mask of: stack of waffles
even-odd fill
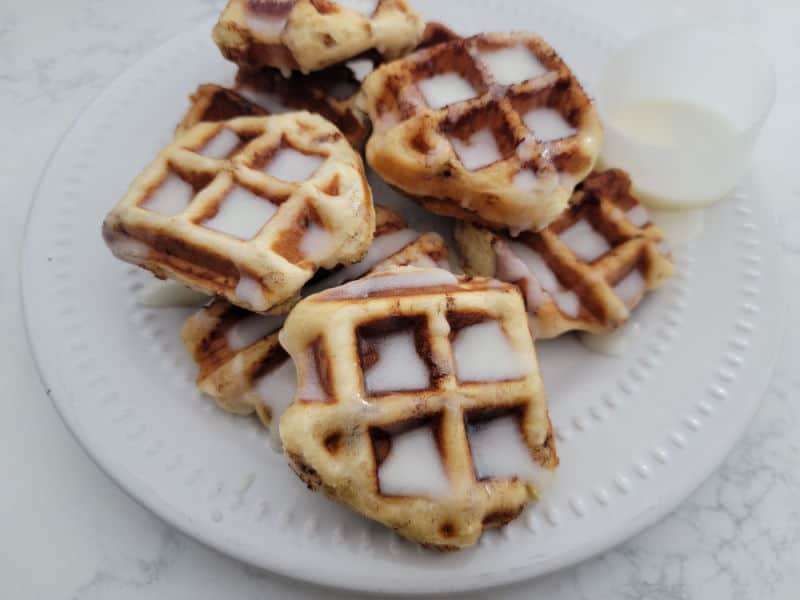
[[[621,170],[593,172],[603,134],[597,113],[570,69],[544,40],[531,33],[483,34],[463,39],[439,23],[426,24],[405,0],[230,0],[213,32],[214,41],[238,69],[233,87],[200,84],[171,144],[158,154],[104,221],[103,234],[115,256],[213,297],[183,327],[184,345],[198,366],[197,386],[227,412],[259,417],[294,472],[309,487],[427,547],[448,551],[472,546],[486,528],[505,525],[544,493],[559,462],[533,341],[577,331],[608,333],[626,321],[644,296],[672,274],[669,249]],[[378,176],[429,211],[454,219],[455,256],[438,233],[412,230],[398,213],[374,204],[361,153]]]

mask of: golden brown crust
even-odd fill
[[[218,298],[186,320],[182,335],[184,345],[198,367],[197,387],[216,400],[220,408],[237,414],[248,415],[255,411],[265,427],[269,428],[275,418],[266,402],[277,400],[272,397],[262,397],[256,390],[259,378],[283,365],[289,358],[278,342],[279,321],[275,321],[274,332],[267,328],[263,336],[243,348],[233,348],[227,336],[232,329],[246,320],[253,318],[253,314]],[[444,265],[447,261],[447,247],[442,238],[434,233],[425,233],[372,267],[371,273],[397,265]],[[376,243],[381,237],[406,229],[406,224],[400,215],[383,207],[376,206]],[[299,294],[292,302],[299,300]],[[278,404],[284,400],[278,397]],[[271,396],[271,392],[261,392]]]
[[[269,312],[292,300],[317,269],[358,262],[368,250],[374,228],[374,208],[362,161],[334,125],[316,115],[304,112],[264,117],[244,117],[220,123],[200,123],[173,141],[133,183],[128,193],[109,214],[104,223],[103,234],[108,245],[119,258],[151,270],[159,276],[173,278],[198,291],[224,296],[232,302],[259,312]],[[243,239],[203,226],[202,222],[216,214],[233,190],[249,192],[272,206],[273,214],[251,239]],[[324,158],[307,182],[288,182],[264,175],[260,170],[281,148],[291,148],[304,154]],[[280,242],[285,232],[301,226],[308,228],[313,221],[329,235],[330,242],[301,255],[284,252]],[[147,203],[171,182],[182,188],[188,183],[193,187],[187,205],[174,215],[149,209]],[[208,158],[201,152],[219,136],[232,136],[240,142],[228,157]],[[333,179],[339,182],[336,196],[324,193]]]
[[[564,292],[576,294],[580,302],[579,314],[567,314],[553,298],[552,290],[540,290],[541,296],[530,291],[530,279],[514,279],[526,298],[532,329],[539,338],[551,338],[576,330],[598,333],[610,332],[627,320],[646,292],[659,288],[672,275],[672,265],[662,232],[650,222],[637,225],[626,215],[638,213],[640,220],[646,212],[631,192],[631,180],[625,171],[614,169],[591,174],[578,188],[572,197],[569,208],[545,229],[537,233],[526,232],[515,238],[466,223],[459,223],[455,230],[455,240],[465,271],[471,274],[509,280],[509,274],[501,272],[500,255],[515,252],[513,244],[525,246],[540,256],[555,275]],[[558,236],[583,219],[608,242],[608,251],[595,261],[587,262],[578,258]],[[624,300],[614,289],[615,285],[635,270],[642,276],[642,292]],[[529,277],[537,281],[529,271]]]
[[[442,550],[454,550],[474,545],[485,528],[500,526],[515,518],[542,491],[532,481],[521,477],[478,479],[473,466],[467,428],[505,415],[514,418],[532,459],[544,475],[558,465],[552,430],[521,296],[506,283],[465,277],[441,280],[440,271],[397,269],[379,273],[353,284],[303,299],[289,316],[280,337],[298,369],[298,390],[320,377],[308,353],[312,343],[328,356],[331,381],[326,401],[303,401],[303,391],[281,418],[281,436],[292,469],[311,488],[425,546]],[[447,476],[449,492],[439,497],[382,494],[378,467],[392,451],[394,434],[420,427],[431,429]],[[520,378],[494,383],[458,383],[449,348],[456,331],[485,320],[497,320],[526,368]],[[396,331],[413,331],[417,352],[429,369],[429,389],[408,392],[382,392],[376,395],[366,390],[362,372],[378,360],[372,339]],[[417,277],[428,278],[429,284],[387,289],[379,281],[396,277],[393,281],[415,281]],[[374,292],[365,292],[375,282]]]
[[[307,74],[344,61],[373,49],[387,59],[395,58],[408,52],[419,43],[424,27],[421,17],[403,0],[380,0],[373,14],[365,15],[327,0],[299,0],[294,3],[283,3],[280,14],[266,14],[260,9],[256,0],[230,0],[213,31],[213,37],[225,57],[243,67],[251,68],[274,67],[286,73],[290,70],[299,70]]]
[[[597,159],[602,133],[598,116],[576,78],[551,47],[535,34],[487,34],[436,44],[379,68],[366,79],[356,104],[373,122],[373,133],[367,144],[367,162],[391,185],[401,189],[432,211],[498,228],[509,227],[519,231],[540,229],[563,211],[576,184],[588,174]],[[529,51],[543,67],[545,73],[514,85],[501,85],[480,53],[519,48]],[[429,106],[418,84],[437,76],[454,74],[474,89],[476,97],[435,108]],[[557,111],[575,133],[552,141],[540,141],[524,122],[523,116],[540,107]],[[501,158],[487,165],[467,168],[452,143],[471,144],[473,134],[490,135]]]

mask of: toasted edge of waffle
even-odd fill
[[[485,528],[501,526],[516,518],[527,504],[536,499],[559,462],[522,299],[514,286],[483,278],[457,277],[437,269],[395,268],[301,300],[288,317],[279,339],[298,369],[298,396],[281,418],[280,433],[291,468],[309,488],[395,530],[399,534],[434,550],[455,550],[474,545]],[[425,337],[412,345],[429,370],[428,389],[387,392],[370,390],[366,372],[382,358],[363,336],[367,330],[389,336],[396,321]],[[453,359],[448,344],[456,344],[462,331],[484,322],[496,322],[520,370],[495,383],[473,381],[458,368],[462,358]],[[402,451],[398,435],[430,427],[434,451],[445,478],[430,492],[411,483],[405,487],[382,469],[394,451],[401,453],[396,460],[408,460],[406,443]],[[479,427],[507,417],[521,435],[516,442],[531,470],[524,474],[511,467],[513,475],[500,467],[475,466],[474,451],[486,451],[486,441],[477,446]],[[423,455],[408,472],[413,481],[428,465]]]
[[[176,129],[176,137],[181,135],[199,123],[204,122],[218,122],[244,116],[265,116],[270,113],[262,107],[250,101],[234,90],[214,84],[201,84],[190,97],[190,106]]]
[[[328,0],[299,0],[295,2],[272,3],[264,0],[230,0],[221,15],[213,31],[213,37],[224,57],[241,66],[250,68],[273,67],[283,71],[298,70],[307,73],[347,60],[371,49],[377,50],[383,57],[390,59],[401,56],[417,46],[425,26],[419,14],[404,0],[379,0],[372,14],[368,16]]]
[[[374,231],[374,211],[362,161],[336,127],[321,117],[305,112],[263,117],[243,117],[220,123],[200,123],[168,145],[132,184],[127,194],[107,216],[102,230],[107,244],[117,257],[145,268],[162,278],[173,278],[197,291],[226,297],[229,301],[259,312],[284,312],[316,270],[359,261],[367,251]],[[203,225],[223,209],[229,193],[237,191],[256,199],[273,204],[272,212],[253,236],[241,238]],[[268,168],[273,157],[288,149],[311,156],[321,156],[321,162],[305,181],[290,182],[263,174],[259,170]],[[187,204],[173,213],[161,213],[146,206],[170,183],[189,189]],[[204,149],[225,132],[239,137],[239,145],[225,158],[203,156]],[[306,236],[325,230],[330,238],[324,248],[315,246],[308,252],[303,249]],[[172,202],[175,187],[163,192]],[[346,197],[346,209],[337,199]]]
[[[367,162],[384,180],[432,211],[499,229],[536,230],[546,226],[563,211],[575,186],[593,169],[603,135],[598,115],[573,73],[546,42],[532,33],[508,34],[486,34],[454,40],[423,49],[380,67],[367,78],[355,103],[372,121],[373,131],[366,148]],[[496,51],[526,50],[541,70],[516,83],[499,83],[486,58]],[[455,77],[458,81],[447,81],[447,90],[455,86],[463,94],[432,108],[420,83],[434,80],[440,76]],[[556,111],[563,122],[564,132],[551,133],[543,126],[534,133],[526,119],[542,110]],[[472,98],[460,86],[471,89]]]
[[[547,228],[537,233],[524,233],[515,239],[468,223],[458,223],[455,232],[456,244],[465,270],[470,274],[494,277],[517,284],[525,297],[532,331],[539,338],[552,338],[570,331],[610,332],[628,319],[632,311],[647,293],[661,286],[671,275],[673,270],[667,245],[660,230],[650,221],[645,209],[631,193],[631,180],[625,171],[613,169],[591,174],[576,190],[567,211]],[[608,249],[592,260],[578,256],[560,236],[581,221],[589,224],[592,231],[585,231],[581,244],[585,245],[586,238],[600,245],[596,252],[603,252],[603,238]],[[624,287],[624,297],[618,294],[617,285],[634,279],[638,280]],[[578,247],[581,253],[595,249]],[[534,274],[533,269],[539,269],[539,278]],[[641,282],[636,278],[635,271],[641,275]]]
[[[273,417],[273,408],[286,405],[284,398],[273,399],[271,404],[259,395],[258,384],[260,379],[282,367],[290,359],[278,342],[278,334],[283,321],[276,317],[263,317],[264,321],[255,326],[256,335],[245,339],[241,348],[233,348],[227,336],[235,325],[257,316],[222,299],[217,299],[188,318],[184,324],[182,336],[186,348],[199,368],[196,382],[198,389],[215,399],[220,408],[236,414],[249,415],[255,411],[264,426],[272,430],[273,437],[277,438],[277,422]],[[448,251],[445,242],[438,234],[430,232],[419,234],[407,228],[405,221],[397,213],[376,205],[376,231],[374,242],[380,244],[381,239],[388,240],[390,235],[397,241],[378,256],[378,260],[368,269],[367,274],[393,267],[407,265],[444,267],[448,265]],[[313,289],[336,275],[336,271],[323,275],[319,280],[308,284],[306,288]],[[417,235],[402,236],[403,231]]]

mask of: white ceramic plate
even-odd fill
[[[525,578],[569,565],[614,545],[668,513],[715,468],[734,443],[757,408],[779,346],[781,320],[776,234],[752,183],[708,211],[703,238],[675,250],[676,276],[664,289],[647,300],[636,313],[643,330],[626,358],[613,358],[591,353],[572,338],[538,344],[562,462],[555,485],[541,502],[504,530],[489,532],[474,550],[442,555],[422,551],[391,533],[304,489],[255,420],[226,415],[193,388],[193,368],[178,335],[188,310],[137,306],[134,295],[150,275],[114,260],[100,239],[101,218],[160,147],[170,141],[172,129],[187,105],[186,97],[199,82],[231,80],[232,74],[209,39],[210,24],[170,41],[124,74],[85,111],[52,158],[30,215],[22,269],[24,303],[31,342],[47,389],[64,420],[92,457],[127,491],[170,523],[211,546],[253,564],[309,581],[372,591],[421,592],[474,589]],[[463,32],[528,28],[546,35],[591,90],[592,75],[615,45],[604,32],[546,5],[524,3],[455,0],[428,4],[429,16],[444,20]],[[415,225],[440,227],[444,224],[401,200],[374,179],[377,200],[401,207]]]

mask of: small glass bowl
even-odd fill
[[[604,125],[605,137],[601,158],[602,166],[623,168],[630,173],[637,193],[651,206],[674,209],[705,206],[726,195],[746,172],[755,142],[774,101],[776,84],[774,69],[762,51],[751,41],[729,32],[699,26],[671,28],[647,34],[633,41],[617,53],[607,65],[597,87],[597,103]]]

